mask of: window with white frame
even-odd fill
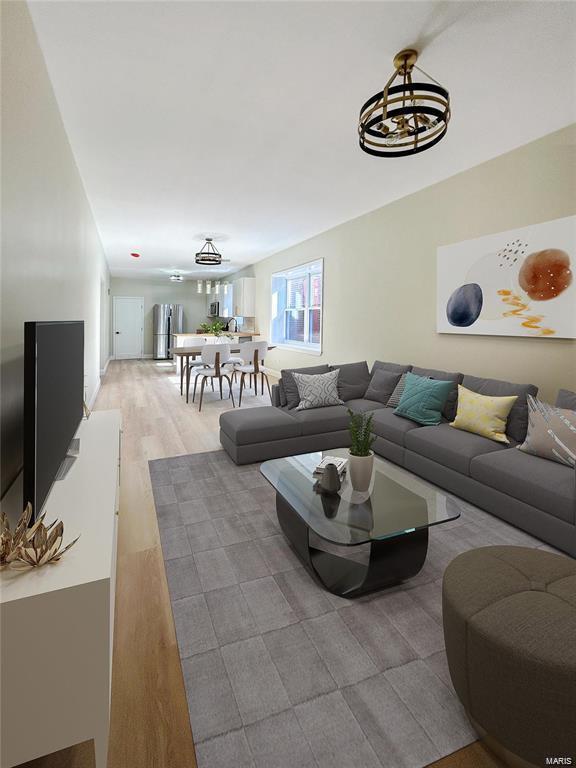
[[[321,259],[294,268],[273,274],[271,289],[271,340],[274,344],[298,348],[303,350],[317,353],[321,353],[322,335],[323,262]]]

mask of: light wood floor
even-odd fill
[[[220,403],[218,395],[207,391],[201,414],[192,403],[186,405],[179,393],[179,380],[170,364],[152,361],[115,361],[110,363],[96,402],[95,409],[121,409],[123,421],[121,496],[119,523],[111,727],[108,768],[196,768],[194,749],[147,465],[150,459],[219,449],[218,422],[220,413],[233,407],[228,399]],[[28,764],[30,768],[93,768],[92,750],[86,744]],[[477,743],[436,764],[440,768],[498,768],[496,764]],[[247,394],[242,407],[270,403],[269,398]]]
[[[478,741],[428,766],[428,768],[505,768],[504,764],[499,761],[493,754],[482,745],[480,741]]]
[[[148,471],[148,460],[182,454],[220,449],[218,420],[221,413],[233,407],[230,400],[220,401],[218,394],[205,393],[202,413],[191,402],[187,405],[179,393],[179,380],[170,364],[152,361],[117,361],[110,364],[96,403],[98,409],[121,408],[123,421],[121,504],[119,525],[115,631],[109,768],[126,768],[132,766],[162,768],[195,768],[195,758],[180,664]],[[242,403],[247,407],[257,403],[271,404],[268,397],[247,395]]]

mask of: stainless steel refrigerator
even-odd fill
[[[171,347],[175,346],[174,334],[183,332],[184,319],[183,308],[182,304],[155,304],[153,310],[153,353],[154,359],[165,359],[172,358]]]

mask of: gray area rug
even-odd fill
[[[460,552],[480,546],[503,544],[544,547],[538,540],[463,502],[451,499],[463,511],[459,520],[431,528],[427,562],[421,572],[403,585],[351,601],[327,593],[302,566],[278,527],[275,512],[275,493],[255,465],[238,467],[221,451],[150,461],[149,466],[199,768],[418,768],[459,749],[476,738],[453,691],[444,654],[441,608],[441,578],[446,565]]]

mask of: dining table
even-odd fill
[[[205,344],[181,347],[172,347],[170,350],[174,358],[181,358],[180,373],[180,394],[184,395],[184,373],[186,373],[186,402],[189,403],[189,396],[190,376],[191,366],[190,361],[200,357]],[[243,344],[238,343],[229,345],[231,354],[236,354],[241,353]],[[275,349],[275,345],[268,345],[268,351]]]

